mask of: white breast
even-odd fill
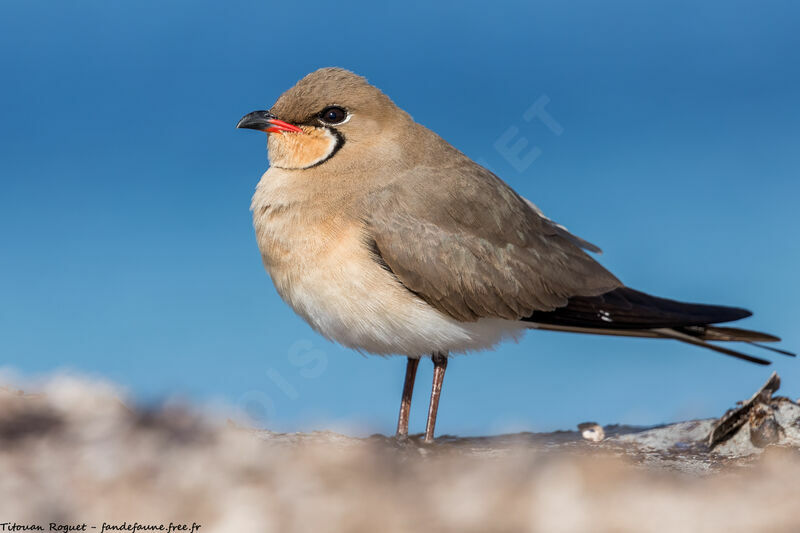
[[[396,278],[374,260],[365,244],[362,226],[323,203],[294,190],[291,173],[271,168],[259,183],[252,204],[256,234],[265,265],[281,297],[318,332],[330,339],[357,350],[374,354],[424,356],[436,351],[462,352],[489,348],[505,338],[518,336],[526,328],[522,323],[497,319],[483,319],[476,322],[459,322],[435,309],[401,285]]]

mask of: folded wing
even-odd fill
[[[391,271],[401,283],[437,309],[459,320],[470,321],[488,317],[516,320],[529,316],[536,311],[550,311],[566,305],[571,297],[600,295],[621,286],[621,282],[581,249],[582,244],[562,228],[543,216],[495,175],[464,157],[449,167],[417,167],[370,196],[364,236],[377,259]]]

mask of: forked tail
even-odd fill
[[[720,341],[745,342],[753,346],[794,357],[795,353],[760,344],[766,342],[778,342],[780,338],[766,333],[738,328],[721,327],[714,324],[736,320],[750,316],[750,312],[741,308],[680,302],[652,296],[623,286],[600,296],[571,298],[566,306],[547,312],[538,311],[523,320],[531,323],[531,327],[548,330],[619,336],[663,338],[669,338],[696,345],[724,354],[767,366],[771,361],[712,343]]]

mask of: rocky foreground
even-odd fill
[[[414,438],[402,441],[381,436],[359,439],[332,433],[280,434],[216,422],[188,409],[165,408],[157,411],[135,411],[125,406],[110,386],[68,378],[54,378],[33,395],[6,389],[0,393],[0,528],[22,530],[171,531],[230,532],[312,531],[385,532],[415,531],[670,532],[708,532],[800,531],[800,405],[775,395],[778,377],[720,420],[698,420],[649,429],[584,425],[577,431],[461,439],[447,436],[428,446]]]

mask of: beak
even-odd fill
[[[270,133],[287,132],[292,132],[303,133],[303,130],[296,126],[278,119],[275,115],[268,111],[255,111],[243,116],[237,124],[236,128],[252,129]]]

